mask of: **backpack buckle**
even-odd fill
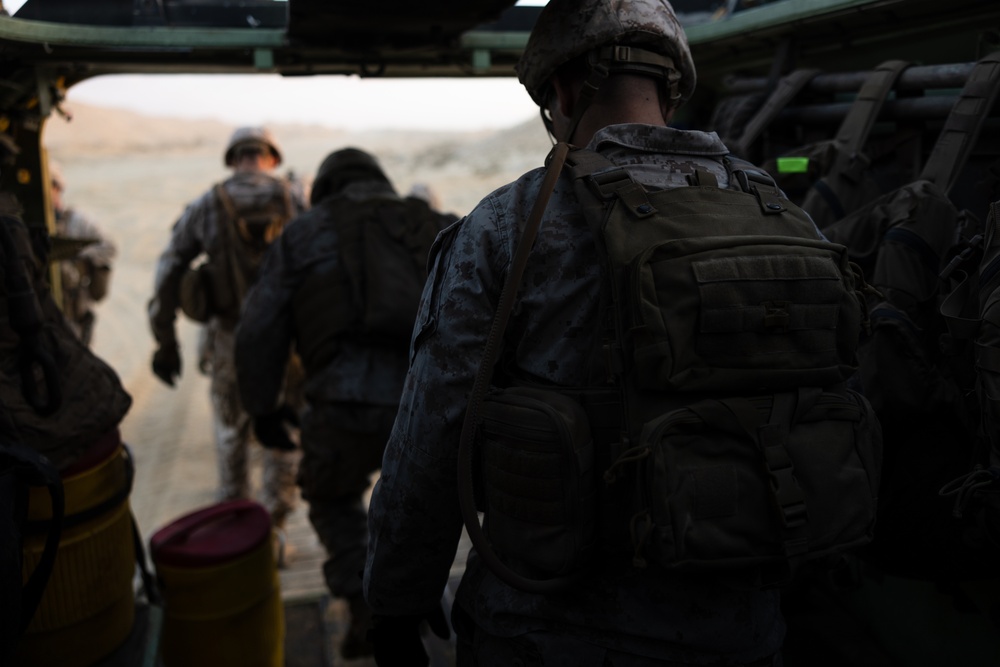
[[[739,170],[734,172],[742,191],[754,195],[757,199],[761,209],[765,215],[779,214],[786,210],[779,190],[774,180],[766,174],[755,170]],[[766,186],[763,190],[760,186]]]

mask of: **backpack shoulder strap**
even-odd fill
[[[978,61],[969,76],[947,119],[921,174],[919,179],[930,181],[947,193],[954,184],[975,144],[986,119],[990,115],[1000,88],[1000,51],[991,54]]]
[[[214,195],[222,207],[224,212],[231,222],[235,222],[240,217],[235,205],[230,195],[226,192],[223,182],[217,182],[213,188]]]
[[[241,304],[248,290],[248,282],[241,269],[242,263],[238,253],[237,245],[238,241],[233,231],[240,218],[232,199],[225,190],[222,182],[215,184],[214,191],[216,198],[222,206],[228,220],[220,221],[220,231],[225,237],[224,245],[237,302]]]
[[[732,143],[730,147],[732,152],[744,157],[758,137],[807,85],[819,74],[821,70],[810,68],[804,68],[795,70],[781,78],[773,91],[761,107],[745,126],[743,134]]]
[[[576,149],[567,156],[566,165],[573,182],[575,194],[594,233],[600,232],[607,204],[611,200],[616,197],[620,198],[633,215],[639,218],[648,217],[658,212],[651,203],[645,188],[634,180],[625,168],[616,165],[607,158],[596,152],[586,149]]]
[[[838,130],[835,141],[842,149],[848,159],[852,160],[862,150],[889,95],[902,73],[911,63],[900,60],[889,60],[878,65],[866,79],[849,109]],[[835,168],[842,168],[848,165],[839,165]]]

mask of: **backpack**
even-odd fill
[[[940,494],[952,500],[950,506],[953,523],[960,528],[961,543],[966,552],[973,552],[977,572],[987,571],[1000,555],[1000,428],[1000,233],[1000,201],[990,203],[983,233],[981,258],[977,266],[966,260],[961,268],[964,278],[947,297],[941,307],[941,313],[947,322],[949,335],[966,345],[967,360],[974,368],[972,392],[975,402],[974,418],[977,425],[966,460],[959,460],[965,467],[949,469],[958,474],[942,487]]]
[[[478,500],[485,517],[482,531],[468,506],[470,494],[460,489],[467,529],[478,552],[497,550],[483,558],[509,585],[540,592],[571,584],[600,554],[630,558],[635,567],[657,566],[685,572],[743,573],[748,587],[783,583],[799,562],[836,555],[872,540],[881,454],[880,428],[865,398],[845,386],[856,369],[855,351],[866,320],[861,278],[851,267],[844,247],[822,240],[807,215],[783,197],[771,178],[744,163],[728,162],[736,189],[721,189],[713,175],[697,170],[689,187],[649,192],[598,153],[574,148],[567,159],[580,203],[597,239],[610,298],[602,326],[602,354],[610,384],[576,391],[535,387],[495,388],[477,405],[483,380],[477,375],[460,448],[460,482],[473,471],[468,443],[476,429],[482,488]],[[480,376],[489,377],[492,366],[492,335]]]
[[[281,181],[281,187],[272,191],[272,195],[264,204],[238,207],[220,182],[214,186],[213,193],[216,203],[223,211],[220,222],[224,251],[222,257],[212,258],[186,270],[181,278],[179,289],[179,303],[182,310],[192,321],[204,323],[215,316],[233,321],[238,319],[240,308],[247,291],[254,281],[265,250],[295,215],[289,184]]]
[[[293,299],[297,346],[308,368],[322,367],[332,355],[335,342],[345,336],[369,343],[404,349],[408,346],[427,273],[427,263],[431,245],[449,218],[431,209],[422,199],[393,196],[373,196],[362,200],[340,197],[325,200],[319,205],[325,220],[337,228],[340,269],[313,274],[300,287]]]
[[[872,332],[859,349],[862,384],[883,428],[885,450],[876,539],[864,550],[864,556],[885,572],[926,579],[974,577],[991,569],[986,558],[967,541],[967,523],[954,516],[949,502],[939,494],[947,483],[968,472],[977,456],[978,409],[974,397],[975,374],[971,339],[950,333],[947,319],[941,311],[944,302],[970,267],[975,270],[982,230],[978,217],[957,207],[948,194],[956,183],[1000,88],[1000,60],[995,53],[976,65],[943,128],[919,179],[875,200],[822,230],[831,241],[844,244],[881,296],[870,310]]]
[[[778,183],[790,198],[806,210],[821,229],[879,195],[901,184],[891,172],[896,166],[895,162],[877,162],[881,152],[866,153],[868,141],[877,119],[894,86],[910,63],[891,59],[879,65],[869,74],[850,107],[833,139],[817,142],[791,151],[780,157],[764,162],[763,169],[774,174]]]

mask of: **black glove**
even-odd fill
[[[281,405],[278,409],[271,413],[254,418],[254,431],[257,438],[265,448],[286,451],[296,450],[296,445],[289,436],[286,424],[298,427],[299,423],[298,415],[292,407],[287,405]]]
[[[152,369],[155,375],[168,385],[172,387],[181,374],[181,361],[179,349],[176,343],[171,344],[163,344],[155,351],[152,360]]]
[[[429,659],[421,637],[421,622],[426,621],[431,630],[439,637],[446,640],[450,637],[450,629],[440,606],[427,615],[389,616],[374,615],[373,620],[373,627],[369,632],[369,640],[372,644],[375,662],[378,667],[427,667]]]

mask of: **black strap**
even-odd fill
[[[960,174],[976,142],[986,119],[992,111],[1000,85],[1000,50],[983,58],[975,65],[950,113],[919,178],[932,182],[945,193],[949,192]]]
[[[0,444],[0,461],[7,459],[14,472],[30,486],[43,486],[48,489],[52,508],[52,520],[48,522],[46,538],[42,553],[36,566],[22,589],[19,634],[26,631],[37,609],[52,573],[62,533],[65,500],[63,486],[57,470],[44,456],[26,446],[17,443],[5,442]]]
[[[746,125],[742,135],[738,138],[729,142],[731,152],[744,157],[761,134],[794,99],[822,70],[810,69],[797,69],[782,77],[775,89],[757,112]]]

